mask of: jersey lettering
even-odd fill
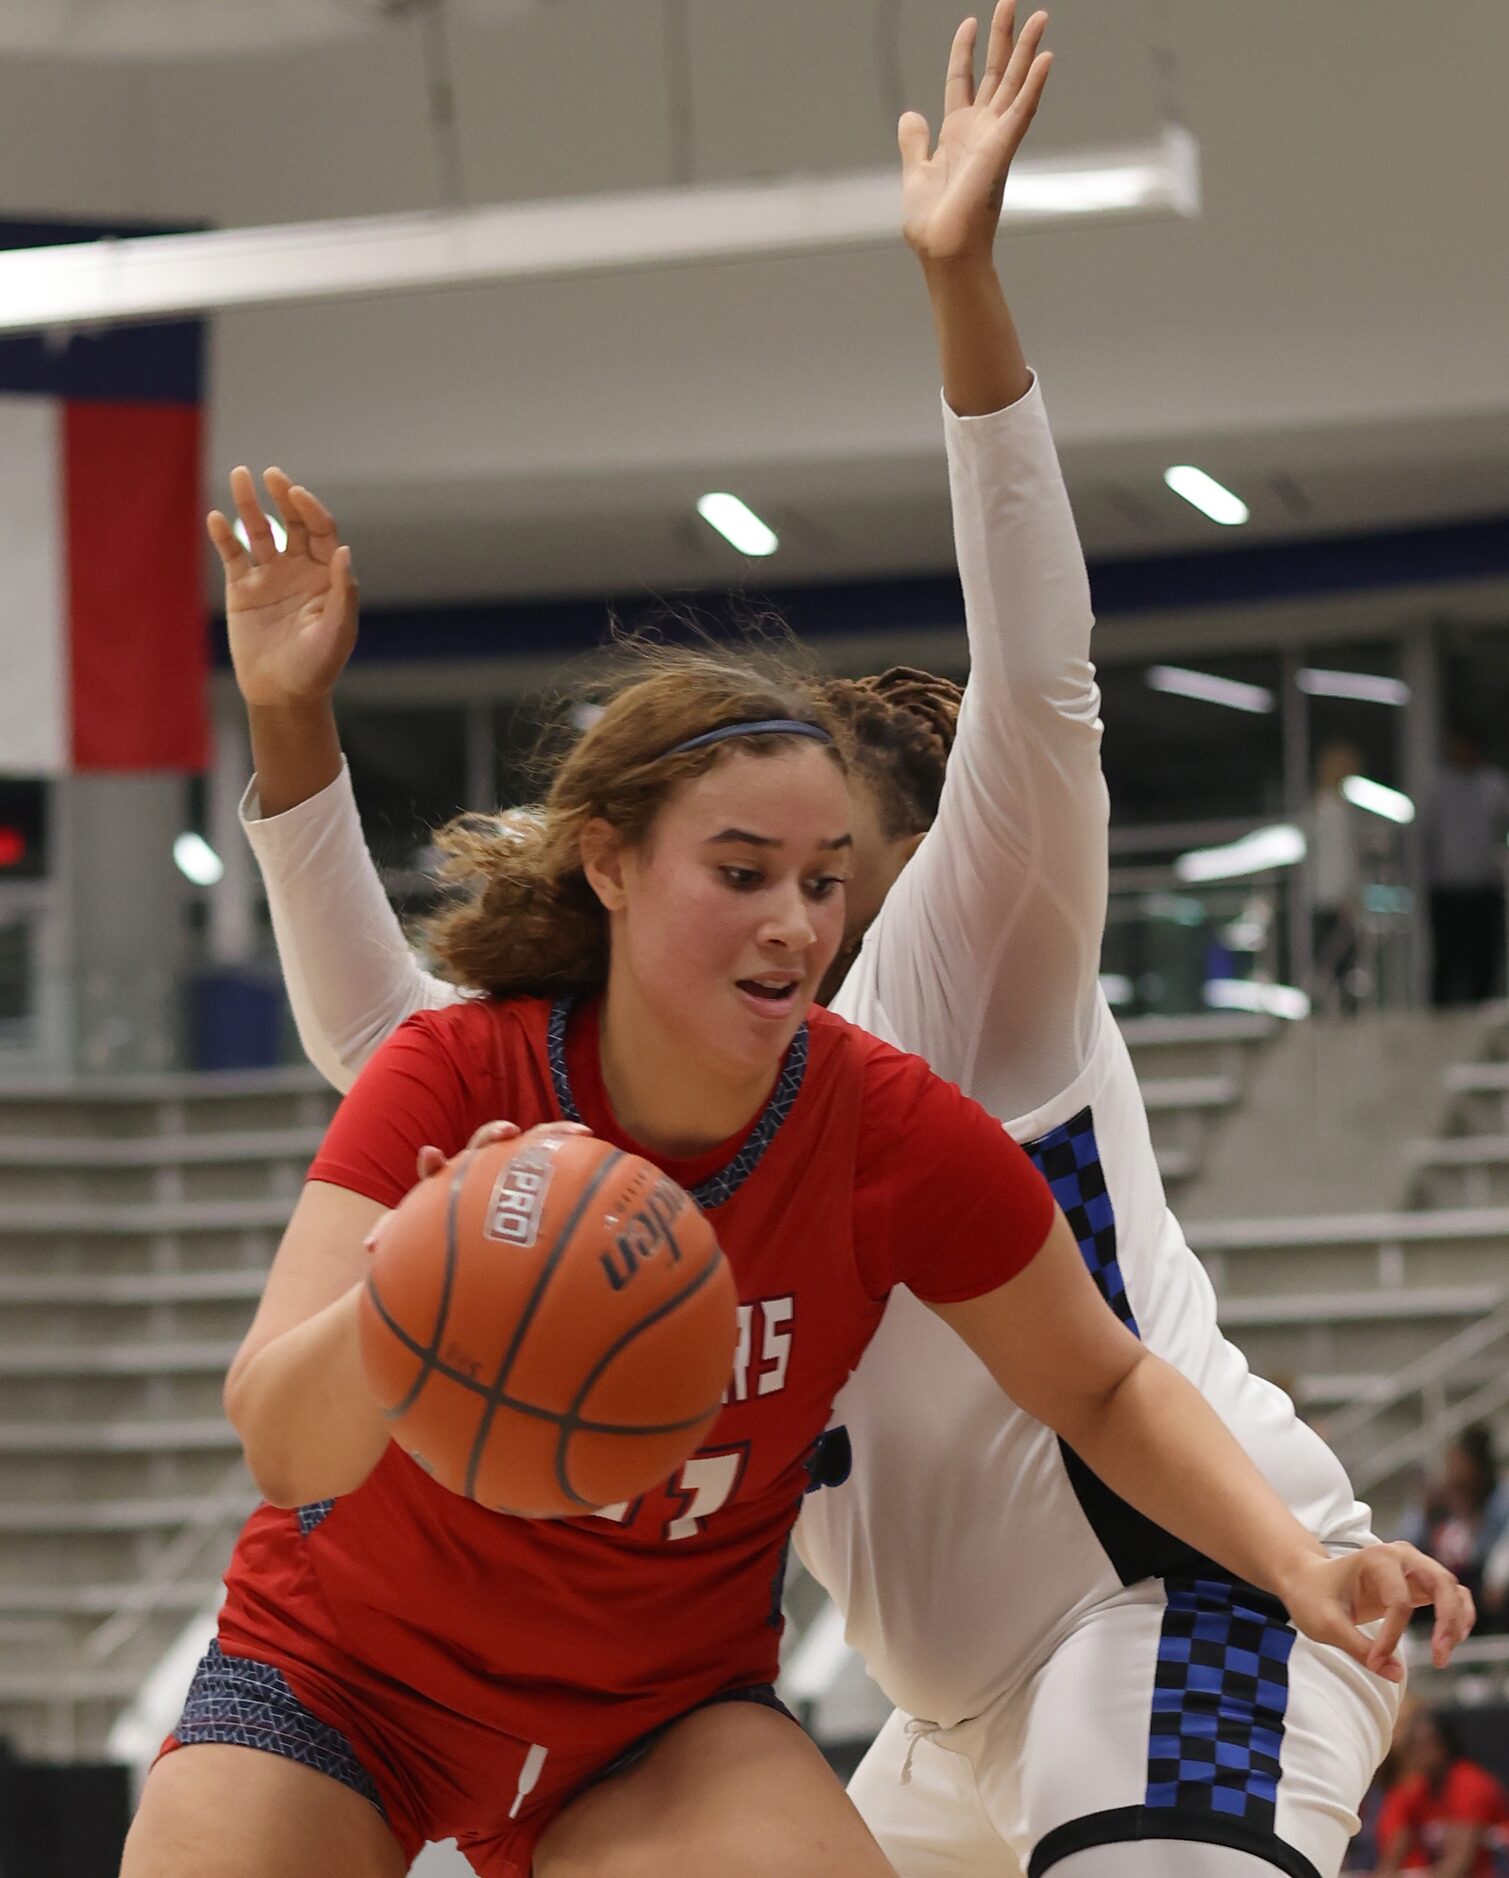
[[[769,1365],[758,1378],[757,1393],[762,1396],[778,1393],[785,1388],[792,1333],[787,1327],[794,1317],[794,1298],[788,1297],[762,1301],[763,1328],[762,1355],[764,1363]]]
[[[768,1396],[785,1390],[792,1335],[788,1327],[794,1320],[795,1298],[788,1295],[738,1306],[736,1351],[730,1384],[723,1397],[724,1403],[748,1401],[751,1395]],[[761,1323],[760,1355],[754,1359],[755,1321],[757,1312]]]

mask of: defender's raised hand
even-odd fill
[[[1015,0],[999,0],[992,23],[984,75],[977,88],[973,72],[979,22],[966,18],[955,34],[949,62],[944,108],[936,149],[932,149],[928,121],[918,113],[908,111],[899,122],[898,139],[902,162],[902,225],[905,238],[926,264],[990,255],[1008,170],[1037,110],[1052,62],[1052,54],[1039,50],[1049,17],[1044,11],[1032,14],[1018,39],[1015,34]]]
[[[287,532],[287,545],[280,553],[248,468],[233,470],[230,491],[251,548],[243,546],[226,516],[217,509],[207,519],[208,532],[226,570],[226,614],[231,653],[238,685],[248,707],[277,707],[327,700],[354,646],[357,628],[358,596],[348,548],[340,544],[334,519],[320,501],[275,467],[265,471],[264,482]]]

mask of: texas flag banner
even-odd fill
[[[203,587],[202,385],[204,324],[196,321],[0,340],[0,774],[39,777],[81,772],[203,769],[208,751],[208,622]],[[0,222],[0,250],[152,231]]]

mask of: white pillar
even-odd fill
[[[225,867],[222,879],[208,891],[208,950],[210,961],[217,966],[243,965],[255,960],[258,950],[256,918],[257,888],[255,864],[239,821],[238,806],[251,772],[249,740],[239,700],[221,700],[215,712],[213,765],[207,778],[207,839]]]

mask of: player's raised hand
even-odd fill
[[[1387,1680],[1402,1682],[1405,1669],[1396,1651],[1415,1608],[1435,1605],[1431,1658],[1438,1669],[1446,1666],[1456,1645],[1471,1633],[1476,1615],[1472,1597],[1448,1569],[1407,1543],[1372,1544],[1332,1559],[1308,1560],[1294,1583],[1282,1586],[1282,1595],[1295,1626],[1316,1641],[1336,1645]],[[1371,1624],[1379,1626],[1371,1637],[1360,1627]]]
[[[236,680],[247,705],[275,707],[327,699],[355,645],[359,600],[348,548],[340,544],[334,519],[313,494],[273,467],[264,472],[265,485],[287,532],[287,545],[280,553],[248,468],[233,470],[230,483],[235,509],[245,529],[249,548],[243,545],[226,516],[217,509],[207,519],[208,532],[225,568],[227,626]]]
[[[1015,33],[1015,0],[998,0],[991,27],[984,75],[977,87],[973,70],[979,23],[966,18],[955,35],[950,55],[942,121],[935,150],[926,119],[915,111],[904,114],[897,129],[902,165],[902,225],[905,238],[923,261],[944,262],[991,252],[1009,168],[1031,123],[1048,78],[1053,56],[1039,49],[1049,16],[1034,12],[1018,38]]]

